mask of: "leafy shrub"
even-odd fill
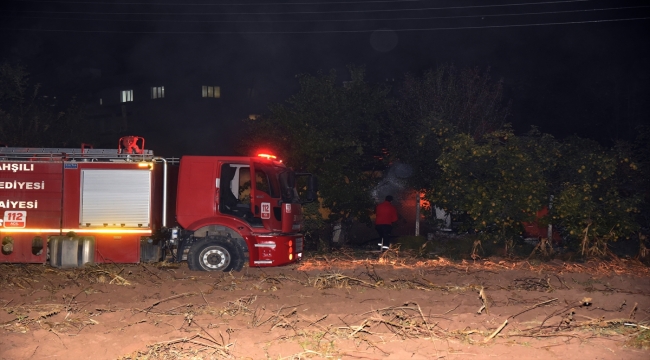
[[[520,234],[523,221],[530,221],[544,204],[546,197],[546,180],[541,169],[526,149],[527,144],[513,134],[509,127],[499,131],[488,134],[478,141],[467,135],[458,135],[451,138],[446,142],[443,152],[437,162],[441,169],[443,175],[435,181],[431,189],[427,193],[428,200],[449,212],[463,211],[469,215],[462,225],[464,230],[476,232],[484,239],[489,238],[505,242],[506,246],[511,248],[514,240]]]

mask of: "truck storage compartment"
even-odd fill
[[[95,243],[95,238],[91,236],[78,237],[58,236],[52,236],[49,238],[50,260],[50,265],[55,267],[64,268],[71,268],[80,267],[86,265],[94,265]]]

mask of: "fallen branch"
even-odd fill
[[[484,340],[484,344],[488,342],[498,335],[502,330],[508,323],[508,322],[507,318],[502,325],[498,328],[489,336]]]
[[[458,304],[453,308],[449,310],[442,314],[443,315],[445,315],[457,309],[462,303],[462,300],[461,303]]]
[[[211,348],[216,350],[220,352],[222,356],[228,356],[228,348],[233,344],[220,344],[199,334],[197,334],[190,337],[175,339],[167,341],[159,342],[148,346],[152,347],[157,345],[160,346],[167,346],[179,343],[189,343],[202,346],[207,348]],[[199,339],[208,341],[208,343],[194,340],[198,338]],[[211,341],[214,344],[210,344]]]
[[[482,286],[479,292],[479,297],[481,300],[483,304],[483,307],[478,311],[479,315],[483,309],[485,310],[487,315],[489,315],[488,302],[487,296],[485,294],[484,289]]]
[[[483,310],[487,309],[486,308],[486,306],[484,305],[482,305],[477,312],[477,314],[481,314]]]
[[[150,274],[156,277],[160,280],[164,280],[161,277],[151,271],[143,264],[141,264],[142,268]]]
[[[366,319],[347,337],[350,338],[351,338],[366,327],[369,320],[367,319]]]
[[[144,310],[147,313],[156,306],[164,302],[175,299],[188,296],[193,296],[197,294],[195,293],[185,293],[181,294],[178,294],[161,300],[157,301],[148,307]]]
[[[548,300],[534,305],[514,315],[512,315],[508,318],[514,318],[517,316],[534,309],[542,305],[544,305],[554,301],[556,301],[559,299],[555,298],[554,299]]]
[[[632,320],[637,308],[638,305],[639,304],[635,302],[635,303],[628,317],[631,321]]]

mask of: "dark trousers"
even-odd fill
[[[381,225],[376,225],[375,228],[379,235],[380,239],[383,239],[383,245],[386,246],[390,246],[390,240],[393,227],[392,225],[387,224],[383,224]]]

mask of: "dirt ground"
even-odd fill
[[[580,263],[511,261],[493,259],[470,262],[453,262],[443,259],[424,261],[389,252],[381,256],[377,253],[352,254],[344,253],[309,258],[297,265],[275,268],[247,268],[237,273],[189,272],[186,264],[106,265],[64,270],[41,265],[0,265],[0,359],[325,359],[650,359],[650,270],[631,260]]]

